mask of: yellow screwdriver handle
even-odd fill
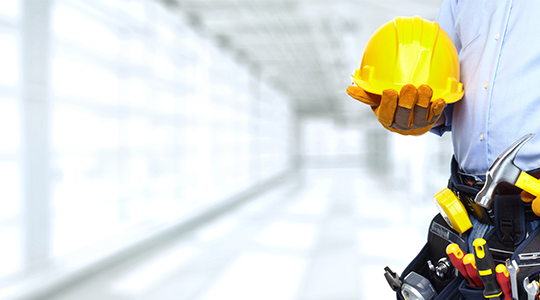
[[[520,188],[526,191],[535,196],[536,196],[540,195],[540,180],[539,180],[528,174],[522,171],[519,176],[517,180],[515,185]]]

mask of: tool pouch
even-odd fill
[[[459,292],[461,295],[461,300],[484,300],[486,299],[483,294],[483,288],[470,286],[465,279],[461,276],[460,276],[462,279],[459,286]]]
[[[482,288],[470,286],[465,278],[460,274],[456,276],[454,269],[447,277],[442,279],[429,269],[427,262],[430,260],[434,262],[438,261],[441,257],[446,257],[446,247],[452,243],[457,243],[464,252],[469,252],[467,242],[468,234],[460,234],[453,230],[447,225],[442,216],[439,213],[431,222],[428,235],[428,241],[424,246],[420,252],[407,267],[403,272],[400,279],[403,281],[406,275],[413,271],[427,278],[432,284],[438,294],[433,300],[485,300]],[[404,300],[403,296],[398,291],[396,299]],[[540,248],[540,240],[538,244]]]
[[[520,299],[527,299],[527,294],[523,288],[523,280],[527,277],[529,277],[530,281],[535,280],[539,280],[540,268],[540,226],[534,223],[535,228],[530,232],[528,237],[515,250],[511,260],[516,260],[519,266],[519,272],[517,275]]]
[[[444,278],[440,278],[429,269],[427,261],[436,262],[446,255],[446,247],[452,243],[456,243],[466,253],[470,253],[472,249],[469,249],[469,234],[471,240],[478,237],[482,237],[487,241],[494,260],[496,264],[502,263],[509,258],[516,261],[520,268],[517,276],[520,299],[527,299],[527,294],[523,287],[523,281],[527,276],[531,280],[539,280],[540,270],[540,220],[532,211],[530,204],[524,204],[519,194],[496,193],[492,210],[486,210],[474,203],[474,198],[480,188],[465,184],[457,174],[458,166],[454,158],[451,167],[451,178],[447,187],[460,197],[470,216],[478,221],[476,227],[462,234],[455,231],[448,225],[439,213],[433,220],[430,225],[428,236],[428,241],[418,255],[407,267],[402,274],[400,279],[402,280],[412,271],[416,272],[429,280],[438,294],[434,300],[484,300],[483,289],[471,286],[463,276],[451,274]],[[475,232],[475,228],[490,228],[490,231]],[[397,299],[404,300],[400,292],[397,292]]]
[[[428,268],[428,261],[435,263],[440,259],[446,256],[446,246],[452,243],[457,243],[463,249],[467,249],[466,236],[460,234],[454,231],[447,225],[442,216],[439,213],[431,222],[428,235],[428,241],[417,256],[407,267],[403,272],[400,279],[403,281],[406,275],[413,271],[423,276],[429,280],[439,295],[433,300],[458,300],[463,299],[458,288],[464,278],[461,275],[456,277],[456,273],[452,270],[442,278],[438,276]],[[403,296],[398,291],[396,299],[404,300]]]

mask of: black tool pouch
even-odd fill
[[[516,248],[512,257],[512,260],[516,260],[519,266],[519,272],[517,275],[520,299],[527,299],[527,294],[523,288],[523,280],[527,277],[529,277],[530,281],[539,280],[540,266],[540,226],[538,226],[533,230],[531,231],[526,239]]]
[[[521,269],[518,275],[518,284],[520,288],[520,294],[523,299],[527,296],[522,287],[523,279],[528,276],[535,276],[531,278],[537,280],[540,272],[540,225],[535,231],[527,227],[532,218],[537,218],[533,215],[529,204],[524,204],[519,195],[496,195],[493,204],[493,210],[487,210],[479,206],[473,200],[479,189],[468,185],[461,181],[457,173],[458,167],[454,158],[451,167],[452,175],[447,187],[458,196],[472,217],[484,224],[493,225],[492,229],[483,236],[487,241],[496,264],[502,263],[509,258],[516,259]],[[460,275],[441,279],[429,269],[427,261],[437,262],[440,258],[446,257],[446,247],[452,243],[457,243],[466,254],[472,252],[468,245],[469,231],[463,234],[459,234],[448,226],[440,214],[432,220],[429,228],[428,241],[422,250],[403,272],[401,276],[401,281],[412,271],[416,272],[429,280],[439,295],[434,300],[484,300],[483,288],[473,287]],[[397,299],[404,300],[399,292]]]
[[[428,235],[428,241],[417,256],[407,267],[403,272],[400,279],[403,281],[406,275],[413,271],[423,276],[429,280],[438,294],[435,300],[460,300],[462,297],[459,290],[459,286],[464,279],[461,275],[457,276],[453,268],[445,277],[441,278],[428,268],[428,261],[435,263],[441,258],[446,257],[446,247],[452,243],[457,243],[465,252],[467,248],[467,237],[454,231],[447,225],[442,216],[439,213],[431,222]],[[403,296],[398,291],[396,299],[404,300]]]

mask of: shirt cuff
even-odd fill
[[[440,118],[430,130],[430,132],[431,132],[440,136],[442,136],[445,132],[450,131],[451,131],[452,125],[453,105],[455,104],[450,104],[444,109],[443,114]]]

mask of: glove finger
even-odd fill
[[[369,93],[365,92],[362,88],[355,86],[349,86],[346,91],[351,97],[361,102],[371,106],[377,106],[380,104],[381,100],[381,96],[379,95]]]
[[[418,100],[418,92],[416,88],[412,84],[408,84],[404,86],[403,86],[400,92],[399,99],[399,106],[404,108],[411,109],[412,109],[417,102]]]
[[[522,201],[526,203],[530,203],[534,201],[533,200],[537,197],[525,191],[522,191],[521,193],[521,197]]]
[[[424,108],[428,108],[431,102],[431,99],[433,95],[433,90],[428,85],[422,84],[424,85],[419,86],[417,90],[418,94],[418,101],[416,105],[417,105]]]
[[[540,200],[536,199],[532,202],[532,203],[531,207],[535,215],[540,216]]]
[[[431,107],[428,111],[428,114],[426,120],[428,123],[431,122],[435,122],[440,114],[441,114],[445,107],[445,103],[444,99],[440,98],[431,103]]]
[[[403,86],[400,92],[399,101],[399,106],[398,113],[396,116],[396,123],[402,125],[407,124],[408,128],[409,127],[413,126],[414,120],[414,111],[413,109],[416,104],[418,100],[418,92],[416,88],[412,84],[408,84]]]
[[[393,123],[398,102],[398,92],[392,89],[388,89],[383,91],[380,104],[376,113],[378,119],[381,124],[388,127]]]

